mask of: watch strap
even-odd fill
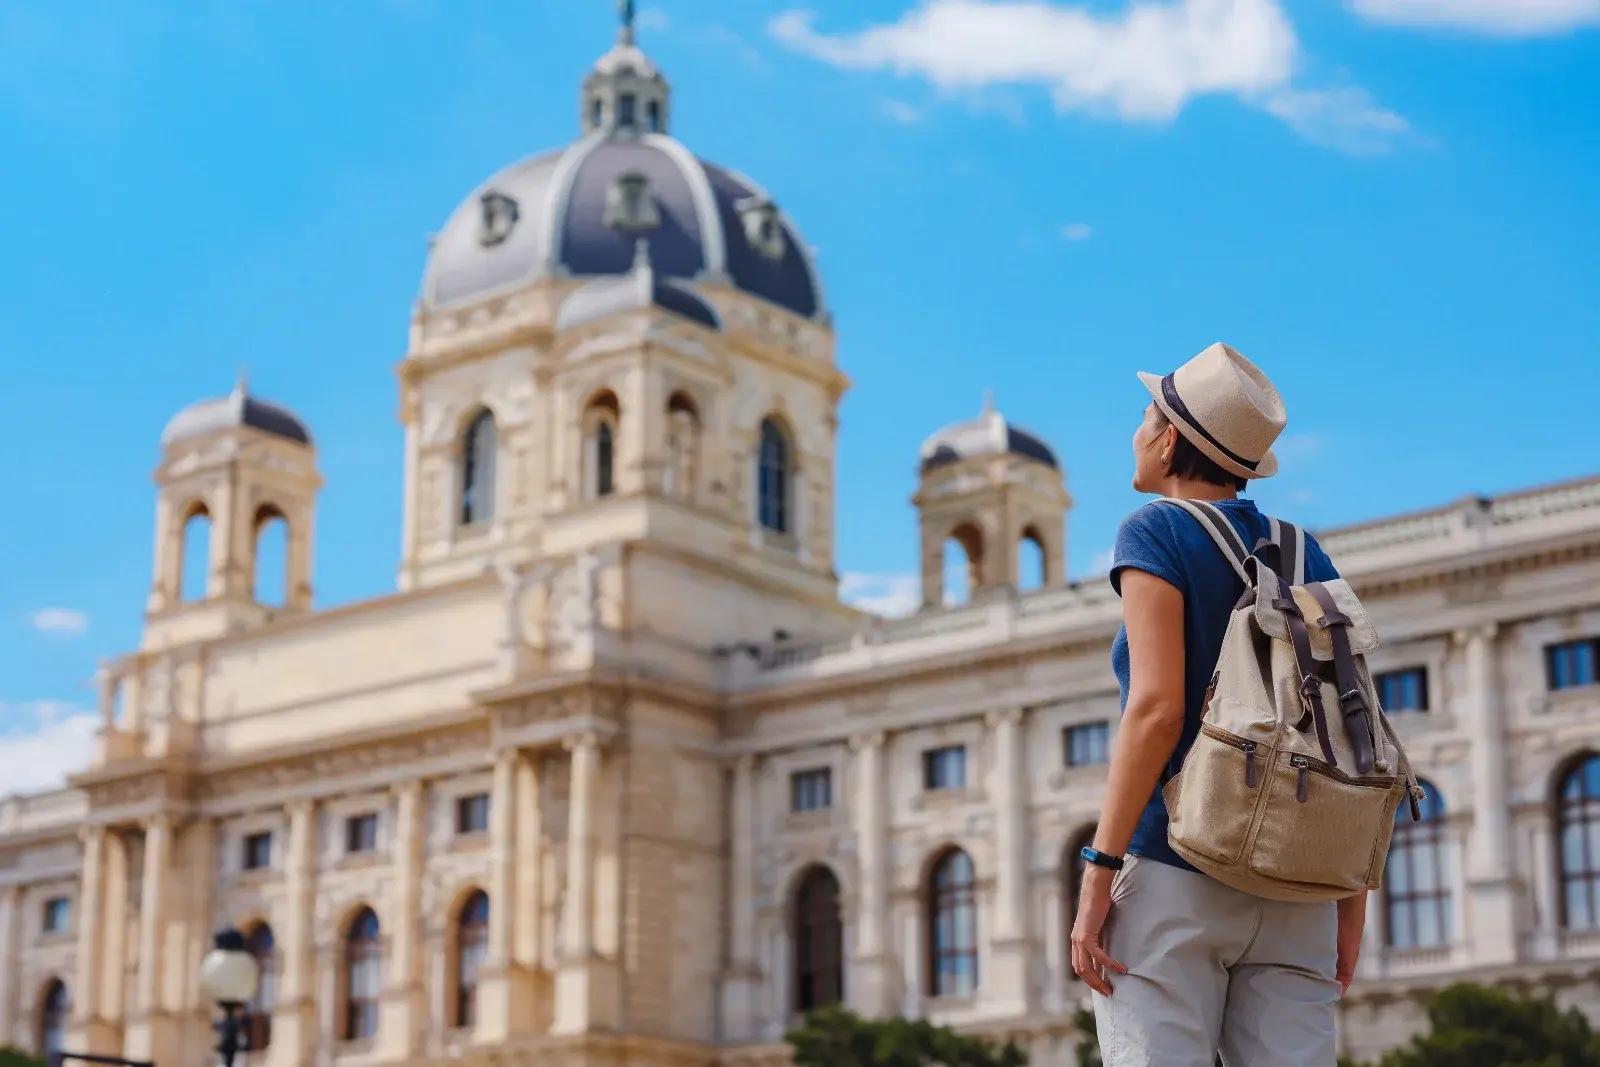
[[[1114,871],[1121,870],[1125,864],[1125,859],[1100,852],[1089,846],[1084,846],[1080,854],[1082,859],[1089,864],[1102,867]]]

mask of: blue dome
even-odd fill
[[[200,401],[185,408],[171,419],[160,436],[162,444],[167,445],[217,432],[246,427],[301,444],[311,445],[311,435],[299,418],[284,408],[251,396],[242,380],[228,396]]]
[[[923,472],[972,457],[987,455],[1014,455],[1023,457],[1059,470],[1059,462],[1053,450],[1037,435],[1011,424],[986,401],[983,412],[975,419],[942,428],[927,439],[920,449],[921,468]]]
[[[493,176],[458,208],[434,241],[422,295],[427,306],[448,308],[543,278],[619,275],[631,270],[638,236],[647,241],[650,265],[658,275],[686,282],[722,282],[806,318],[819,317],[824,309],[818,276],[809,250],[793,223],[758,185],[739,174],[699,159],[677,141],[659,132],[635,135],[602,129],[567,148],[521,161]],[[653,226],[635,229],[608,216],[621,181],[641,179]],[[771,216],[766,233],[760,231],[763,211]]]

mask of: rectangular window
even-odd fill
[[[485,794],[475,794],[459,798],[457,804],[456,829],[459,836],[487,832],[489,813],[489,796]]]
[[[631,94],[621,94],[618,99],[618,126],[626,128],[634,127],[636,120],[636,97]]]
[[[370,852],[376,849],[377,841],[377,814],[369,813],[350,817],[346,821],[346,853],[350,854]]]
[[[265,869],[271,866],[272,835],[269,831],[247,835],[243,840],[242,857],[242,867],[246,870],[254,870]]]
[[[70,904],[68,899],[64,897],[54,897],[45,902],[43,914],[43,930],[48,933],[59,933],[64,932],[68,929],[70,918]]]
[[[831,807],[831,772],[827,767],[797,772],[791,775],[791,810],[797,813],[827,809]]]
[[[956,745],[932,749],[924,752],[924,781],[926,790],[944,790],[961,789],[965,787],[966,751],[964,746]]]
[[[1600,640],[1592,638],[1547,646],[1546,653],[1548,681],[1550,690],[1558,690],[1581,687],[1595,684],[1597,680],[1597,661],[1600,657]]]
[[[1381,673],[1374,679],[1378,697],[1383,710],[1390,713],[1407,712],[1421,712],[1429,710],[1428,699],[1427,673],[1425,668],[1417,667]]]
[[[1109,762],[1109,744],[1110,730],[1108,721],[1070,726],[1064,732],[1064,757],[1066,766],[1077,767],[1101,765]]]

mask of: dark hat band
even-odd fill
[[[1260,461],[1250,461],[1232,451],[1219,441],[1202,425],[1191,414],[1176,390],[1173,374],[1169,374],[1160,381],[1163,397],[1174,415],[1180,418],[1207,442],[1216,448],[1234,462],[1253,472],[1257,470]]]

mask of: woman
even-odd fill
[[[1122,598],[1125,623],[1113,646],[1112,664],[1121,688],[1123,715],[1112,756],[1104,808],[1087,861],[1072,939],[1072,967],[1092,987],[1100,1046],[1106,1067],[1212,1067],[1218,1052],[1229,1067],[1331,1067],[1335,1062],[1335,1005],[1353,976],[1365,915],[1365,893],[1333,904],[1275,903],[1226,887],[1181,861],[1167,841],[1167,814],[1160,786],[1177,772],[1199,729],[1204,692],[1218,658],[1231,609],[1244,590],[1239,576],[1198,522],[1180,508],[1151,504],[1130,515],[1118,533],[1111,580]],[[1227,345],[1215,344],[1169,376],[1139,375],[1153,398],[1133,439],[1135,490],[1164,497],[1206,501],[1219,506],[1251,546],[1270,535],[1270,519],[1237,494],[1251,481],[1277,471],[1271,448],[1287,421],[1280,395],[1261,370]],[[1339,576],[1321,548],[1306,537],[1305,580],[1331,581]]]

